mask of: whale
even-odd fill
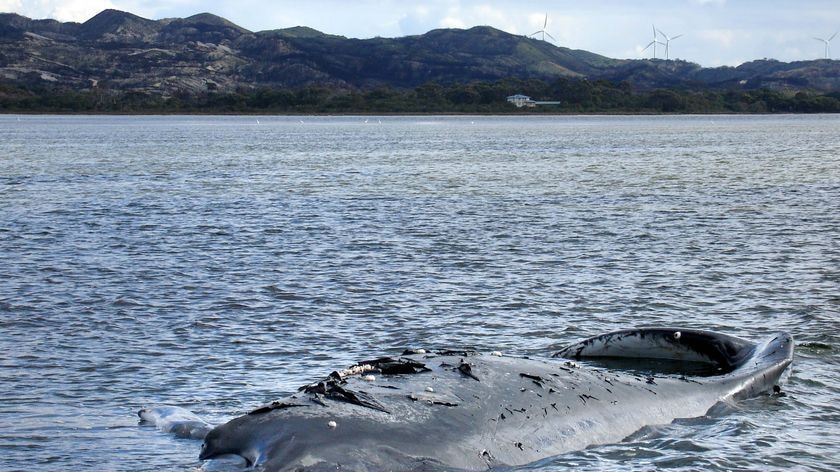
[[[195,429],[189,437],[203,437],[199,459],[208,461],[238,459],[242,465],[266,472],[339,470],[370,471],[483,470],[521,466],[558,455],[602,444],[619,442],[645,427],[705,415],[717,405],[763,394],[781,394],[780,385],[793,359],[793,338],[782,331],[757,342],[709,331],[673,328],[641,328],[615,331],[586,338],[545,357],[535,358],[461,350],[434,351],[408,350],[399,355],[364,360],[302,387],[296,393],[273,401],[211,429]],[[186,423],[201,425],[204,421],[174,410],[146,409],[149,421],[163,420],[171,431],[180,431],[172,419],[182,415]]]

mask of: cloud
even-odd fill
[[[109,0],[66,0],[61,2],[54,2],[61,4],[55,6],[53,11],[50,16],[60,21],[72,21],[83,22],[105,9],[114,8],[114,4]]]
[[[446,15],[439,22],[440,27],[461,28],[465,28],[478,25],[488,25],[513,33],[517,32],[516,24],[510,20],[510,15],[502,9],[494,7],[488,4],[479,4],[469,8],[463,9],[458,6],[447,8]]]
[[[21,0],[0,0],[0,12],[21,12],[23,8]]]
[[[698,37],[707,41],[714,43],[718,46],[724,48],[731,48],[738,41],[740,35],[735,30],[719,29],[712,29],[708,30],[704,30],[696,34]]]
[[[33,19],[51,18],[61,21],[70,21],[83,22],[106,8],[114,8],[114,4],[109,0],[0,0],[0,11],[14,11]]]
[[[517,35],[521,25],[512,20],[517,18],[511,15],[509,10],[492,5],[488,2],[476,4],[472,2],[462,2],[470,5],[463,6],[461,2],[443,1],[434,1],[411,6],[398,20],[399,28],[403,34],[419,34],[435,28],[467,28],[479,25],[488,25]]]
[[[509,32],[512,33],[517,33],[515,23],[509,20],[511,16],[504,10],[487,5],[479,5],[473,8],[472,15],[476,24],[491,25]]]
[[[465,28],[466,24],[463,20],[455,16],[448,16],[441,19],[438,23],[440,27],[447,28]]]
[[[431,8],[425,5],[413,6],[405,13],[401,16],[397,23],[400,33],[409,35],[424,32],[436,26],[436,19]]]

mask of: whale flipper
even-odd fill
[[[180,438],[193,439],[204,439],[207,434],[214,426],[208,423],[190,411],[180,407],[163,405],[149,408],[144,408],[138,411],[138,415],[142,422],[154,424],[161,431],[167,433],[171,433]]]

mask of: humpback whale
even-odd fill
[[[479,470],[522,465],[589,446],[620,441],[646,426],[669,423],[676,419],[702,416],[718,403],[778,390],[778,381],[793,359],[793,340],[787,333],[778,333],[759,343],[708,331],[658,328],[622,330],[596,336],[566,347],[545,360],[465,351],[428,352],[407,350],[403,355],[367,360],[301,388],[297,393],[268,404],[212,429],[205,437],[199,458],[203,460],[235,455],[260,471],[337,470],[371,471],[456,470]],[[650,358],[710,365],[706,375],[604,367],[590,363],[589,359],[623,359],[624,365],[643,366]]]

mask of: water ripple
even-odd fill
[[[840,384],[837,379],[840,264],[840,169],[838,120],[835,116],[709,117],[388,118],[378,127],[360,127],[356,118],[311,118],[304,127],[296,119],[264,117],[261,127],[237,117],[0,117],[0,388],[0,469],[75,470],[182,470],[196,467],[198,446],[138,425],[134,412],[147,403],[177,403],[217,423],[295,390],[301,384],[371,354],[397,353],[405,347],[472,347],[540,357],[581,336],[631,325],[680,325],[757,338],[773,330],[789,330],[797,340],[797,358],[783,397],[754,399],[703,418],[647,429],[623,442],[551,458],[522,470],[838,470],[835,426],[840,422]]]

